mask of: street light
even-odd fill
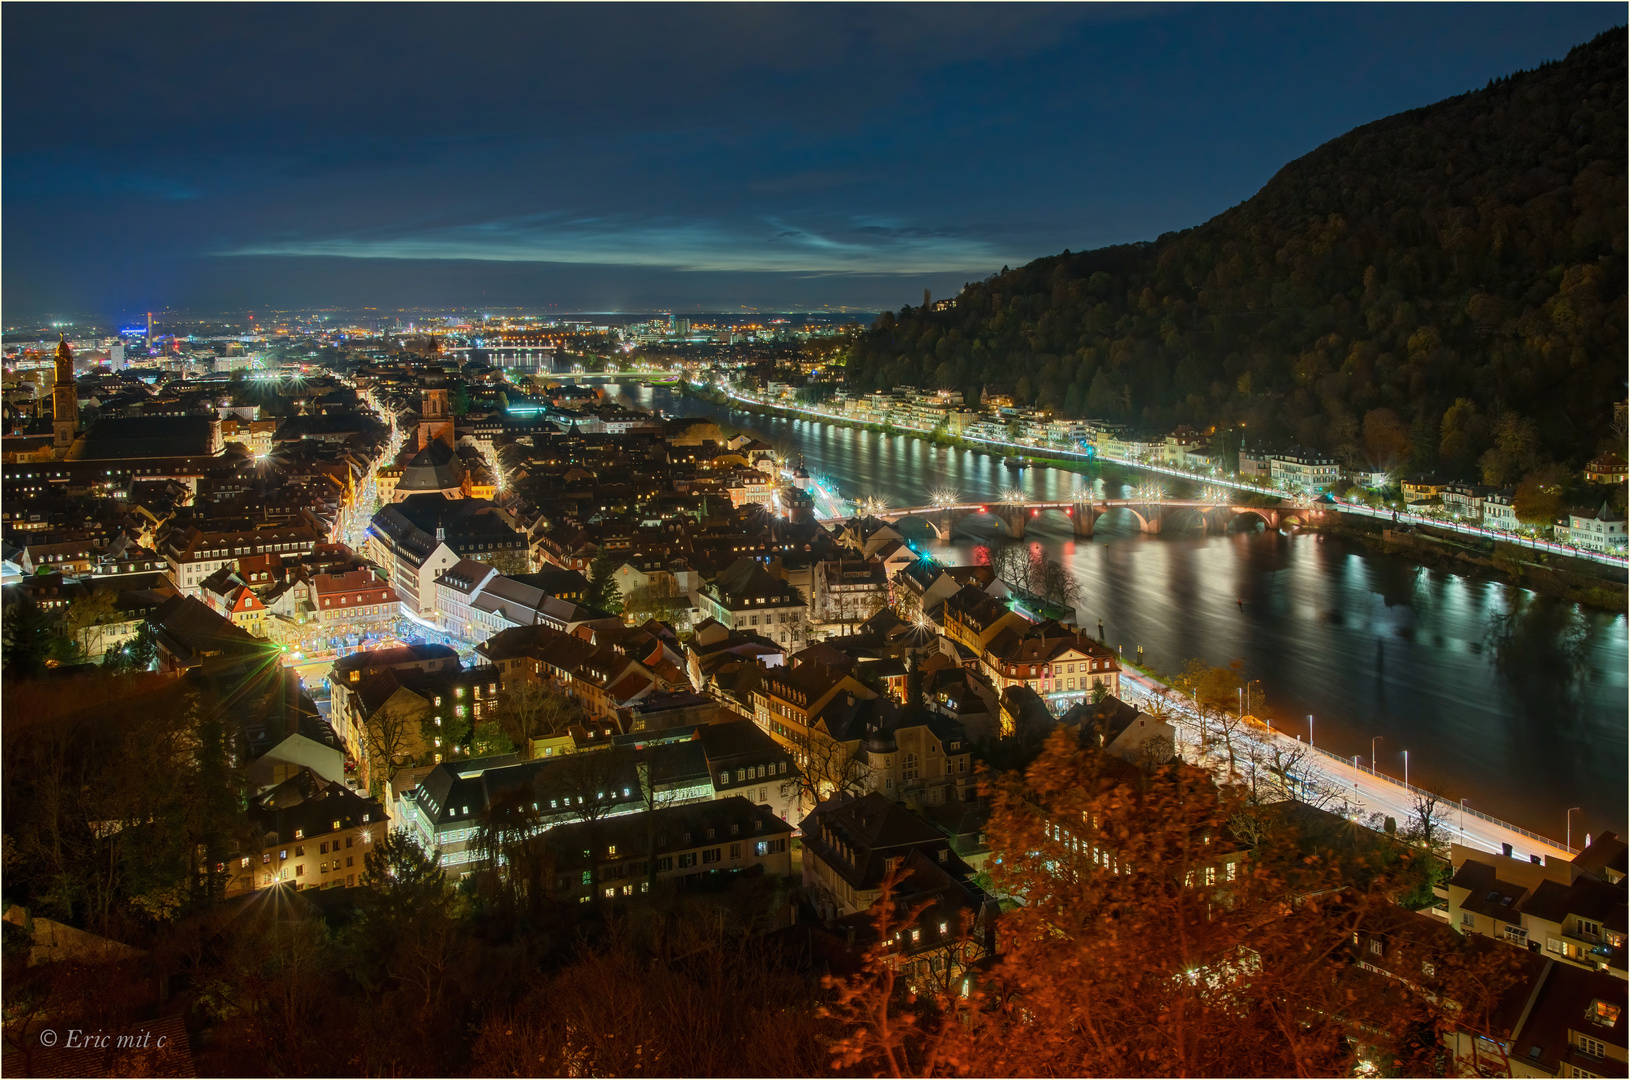
[[[1377,768],[1376,744],[1381,736],[1372,737],[1372,744],[1371,767],[1372,775],[1377,775]]]
[[[1461,815],[1461,830],[1463,837],[1465,833],[1464,824],[1464,814],[1466,809],[1467,799],[1463,797],[1460,799]]]
[[[1571,816],[1573,812],[1582,810],[1582,807],[1574,807],[1567,810],[1566,838],[1566,845],[1570,853],[1572,852],[1571,843]]]
[[[1308,715],[1309,730],[1308,741],[1310,748],[1314,746],[1314,717],[1312,713]]]
[[[1404,765],[1404,784],[1407,790],[1409,786],[1408,779],[1408,750],[1403,751]]]

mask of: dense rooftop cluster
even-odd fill
[[[68,758],[37,755],[7,786],[19,838],[14,921],[37,952],[45,926],[83,933],[81,959],[117,956],[135,972],[168,962],[119,952],[225,908],[255,925],[292,925],[352,957],[323,986],[350,995],[400,994],[463,1025],[420,1053],[441,1072],[491,1067],[468,1033],[515,1019],[534,990],[483,985],[472,970],[455,1007],[442,989],[406,989],[413,960],[436,933],[492,964],[502,948],[536,949],[545,980],[582,963],[622,963],[621,919],[676,919],[641,955],[720,949],[733,933],[778,974],[818,1053],[861,1064],[885,1051],[840,1022],[867,999],[887,1014],[907,991],[968,1022],[941,1037],[926,1012],[902,1022],[904,1055],[937,1038],[972,1072],[1084,1070],[1091,1064],[980,1056],[1011,1044],[991,1003],[1047,965],[1035,943],[1070,930],[1094,958],[1075,970],[1107,995],[1129,977],[1104,969],[1098,919],[1164,911],[1212,945],[1207,964],[1276,971],[1298,941],[1330,938],[1321,970],[1359,1005],[1339,1009],[1307,986],[1249,976],[1224,993],[1185,960],[1152,994],[1217,992],[1221,1011],[1295,1000],[1300,1023],[1333,1033],[1321,1062],[1392,1067],[1428,1060],[1364,1019],[1403,1008],[1425,1025],[1444,996],[1475,1006],[1477,1020],[1446,1021],[1430,1052],[1460,1064],[1526,1056],[1550,1072],[1612,1069],[1623,1061],[1624,845],[1609,833],[1571,863],[1496,865],[1424,828],[1369,827],[1282,763],[1243,775],[1184,742],[1174,717],[1123,687],[1121,657],[1060,611],[1041,619],[1019,609],[995,566],[942,566],[879,516],[818,520],[807,471],[766,445],[701,420],[631,411],[588,386],[513,370],[361,357],[290,383],[194,387],[182,378],[60,409],[72,424],[5,437],[7,698],[24,700],[19,748],[56,731],[84,751],[77,791],[114,793],[81,815],[69,865],[45,857]],[[196,921],[205,944],[193,976],[218,979],[249,933]],[[1418,994],[1412,970],[1493,969],[1510,960],[1520,971]],[[152,745],[181,783],[139,784],[119,770]],[[198,996],[194,1031],[244,1032],[241,1016]],[[127,872],[118,882],[75,891],[62,885],[113,856]],[[1271,1072],[1287,1060],[1265,1042],[1252,1069]],[[182,412],[140,416],[141,394]],[[604,978],[641,980],[638,958]],[[1173,965],[1165,937],[1148,962]],[[1037,1024],[1055,1003],[1032,996]]]

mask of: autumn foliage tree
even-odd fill
[[[863,976],[845,983],[849,1033],[835,1048],[836,1063],[868,1072],[1003,1076],[1349,1076],[1363,1053],[1389,1060],[1415,1075],[1443,1067],[1434,1040],[1459,1011],[1477,1011],[1508,982],[1455,954],[1444,960],[1441,982],[1475,970],[1482,975],[1456,981],[1453,1010],[1354,968],[1352,945],[1374,924],[1409,914],[1390,902],[1385,877],[1355,889],[1335,857],[1303,854],[1288,834],[1276,833],[1249,850],[1228,830],[1241,796],[1216,786],[1205,771],[1177,763],[1147,774],[1077,744],[1061,730],[1025,774],[1007,774],[992,782],[991,879],[996,889],[1019,900],[1000,925],[1001,955],[966,1000],[952,992],[926,1001],[882,984],[874,957]]]

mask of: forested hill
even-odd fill
[[[1572,50],[1564,60],[1494,81],[1487,88],[1381,120],[1347,133],[1286,166],[1256,196],[1197,227],[1144,243],[1046,257],[966,287],[950,310],[885,313],[853,348],[848,377],[855,390],[899,385],[1011,392],[1022,402],[1160,429],[1184,422],[1202,430],[1241,423],[1267,439],[1323,447],[1353,464],[1426,469],[1511,483],[1549,459],[1577,465],[1609,444],[1614,402],[1626,398],[1626,32],[1621,27]]]

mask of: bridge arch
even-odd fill
[[[1098,515],[1099,520],[1118,511],[1124,511],[1130,514],[1137,520],[1140,531],[1147,532],[1158,531],[1159,517],[1146,514],[1133,505],[1123,503],[1118,505],[1107,505],[1099,507]]]
[[[930,512],[918,512],[914,511],[900,514],[888,519],[891,525],[898,526],[906,522],[921,522],[932,533],[936,540],[949,540],[949,533],[941,529],[941,523],[938,519],[940,515]]]
[[[1263,523],[1265,529],[1272,531],[1277,529],[1279,515],[1277,511],[1269,508],[1247,507],[1237,507],[1231,507],[1232,515],[1231,522],[1254,516]]]
[[[1020,511],[1026,515],[1031,524],[1037,523],[1051,514],[1059,518],[1065,523],[1073,523],[1077,515],[1087,512],[1084,507],[1077,505],[1064,506],[1058,505],[1021,506]]]
[[[961,526],[973,519],[994,524],[996,533],[1011,538],[1023,538],[1023,523],[1016,529],[1008,514],[1003,512],[1006,508],[998,504],[991,504],[982,509],[960,509],[946,511],[945,518],[949,526],[944,531],[944,540],[949,543],[955,536]]]

